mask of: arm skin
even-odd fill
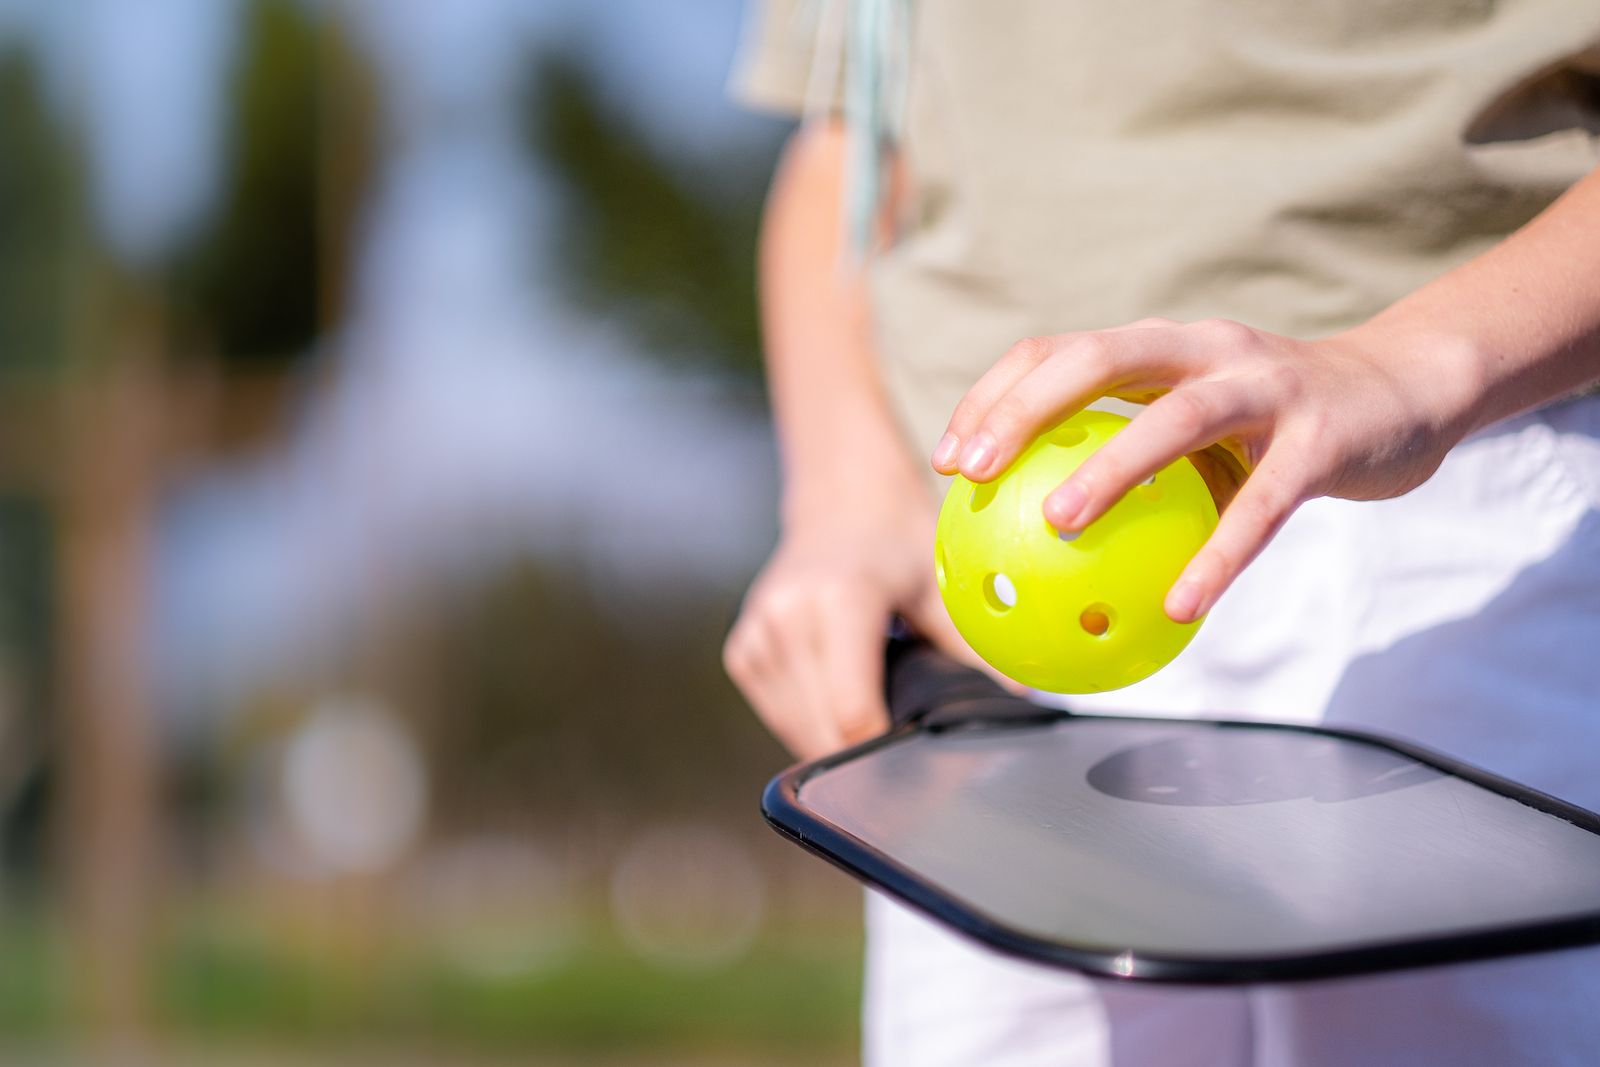
[[[970,656],[944,611],[931,575],[934,504],[896,427],[874,359],[864,280],[843,254],[841,200],[845,137],[841,124],[821,122],[802,127],[792,138],[779,167],[764,215],[759,273],[767,372],[784,476],[779,544],[748,593],[723,651],[726,670],[770,729],[797,755],[809,759],[880,732],[888,721],[882,693],[882,659],[887,619],[895,611],[945,650]]]
[[[1062,531],[1082,530],[1136,484],[1177,458],[1225,440],[1243,453],[1253,468],[1225,509],[1216,530],[1167,594],[1165,611],[1178,622],[1204,615],[1302,502],[1320,496],[1375,500],[1402,495],[1430,477],[1453,446],[1477,429],[1600,380],[1600,170],[1583,179],[1533,221],[1496,247],[1428,284],[1351,331],[1314,341],[1291,339],[1222,319],[1186,324],[1150,319],[1121,329],[1026,339],[1016,345],[964,396],[931,459],[936,470],[986,482],[1000,473],[1035,435],[1103,395],[1154,401],[1045,500],[1044,516]]]

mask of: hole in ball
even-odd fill
[[[1073,542],[1081,536],[1082,531],[1067,531],[1057,530],[1056,532],[1059,539],[1064,542]]]
[[[1085,608],[1080,615],[1079,622],[1083,630],[1090,635],[1098,638],[1107,636],[1111,631],[1114,620],[1114,613],[1109,606],[1102,604],[1094,604]]]
[[[975,485],[970,497],[970,508],[974,513],[979,512],[991,502],[996,496],[998,489],[997,483],[990,482]]]
[[[1087,439],[1087,432],[1079,426],[1061,426],[1047,433],[1046,440],[1050,443],[1061,447],[1070,448],[1080,445]]]
[[[942,591],[946,585],[946,557],[943,543],[936,544],[935,563],[936,583]]]
[[[988,575],[985,579],[983,585],[985,597],[992,609],[998,612],[1005,612],[1016,606],[1017,596],[1015,587],[1011,579],[1004,573],[996,572]]]

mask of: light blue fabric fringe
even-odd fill
[[[872,250],[878,217],[887,191],[886,164],[902,132],[909,45],[909,21],[908,0],[851,0],[844,108],[849,137],[847,224],[850,247],[858,257],[865,258]]]

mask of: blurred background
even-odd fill
[[[0,0],[0,1064],[830,1064],[854,1059],[860,900],[848,881],[771,836],[756,812],[760,785],[787,762],[722,678],[717,651],[740,594],[774,536],[774,459],[760,381],[752,274],[755,225],[784,125],[733,109],[721,88],[742,28],[740,0],[671,5],[633,0]]]

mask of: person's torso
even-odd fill
[[[1002,5],[925,0],[913,4],[909,96],[904,145],[912,189],[908,227],[873,264],[875,315],[887,376],[915,447],[930,447],[962,392],[1013,341],[1026,335],[1107,327],[1155,314],[1186,320],[1218,315],[1305,337],[1346,328],[1514,231],[1600,161],[1600,0],[1142,0],[1134,5],[1028,0]]]

